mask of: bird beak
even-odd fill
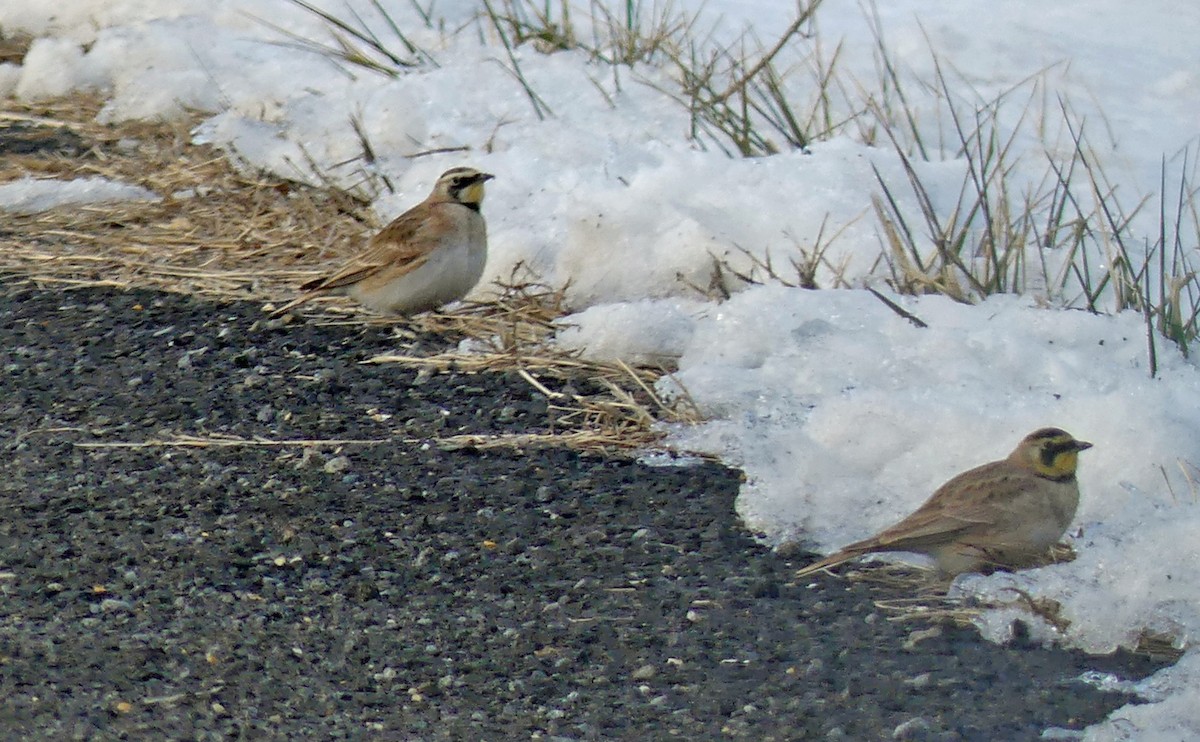
[[[1077,440],[1075,443],[1075,449],[1078,451],[1082,451],[1093,447],[1093,444],[1090,442]]]
[[[482,172],[478,174],[475,182],[482,183],[495,178],[495,176],[489,173],[482,173]]]

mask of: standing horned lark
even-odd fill
[[[1006,459],[988,463],[951,478],[911,515],[874,536],[849,545],[839,551],[796,572],[798,578],[868,553],[891,551],[918,552],[934,557],[941,572],[951,575],[994,567],[1020,567],[1044,555],[1062,536],[1073,518],[1080,498],[1076,476],[1078,453],[1093,446],[1057,428],[1042,428],[1026,436]]]
[[[441,174],[427,198],[392,221],[370,240],[364,253],[330,276],[318,278],[301,285],[302,295],[274,311],[272,315],[279,315],[321,294],[336,293],[348,296],[374,311],[385,314],[408,315],[436,308],[461,298],[475,286],[482,274],[486,260],[486,225],[479,208],[484,197],[484,183],[495,176],[467,167],[454,167]]]

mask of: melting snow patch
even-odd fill
[[[91,177],[68,180],[41,180],[28,177],[0,185],[0,211],[19,214],[33,214],[59,207],[127,201],[157,201],[161,198],[151,191],[142,187],[101,177]]]

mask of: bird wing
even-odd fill
[[[371,239],[365,252],[331,275],[312,280],[300,286],[301,291],[326,291],[349,286],[386,270],[391,279],[408,273],[424,264],[430,253],[438,244],[440,215],[438,210],[430,208],[414,208],[396,218]]]
[[[903,551],[926,552],[930,549],[956,541],[974,528],[988,522],[985,512],[957,511],[941,507],[931,498],[927,503],[902,521],[869,538],[850,544],[838,551],[798,571],[795,577],[802,577],[868,553],[890,551]]]
[[[860,552],[894,550],[922,550],[947,544],[981,529],[1005,528],[1019,513],[1013,511],[1017,500],[1034,482],[1030,481],[1033,475],[1014,471],[1003,462],[992,462],[953,478],[936,491],[923,505],[906,518],[868,539],[847,546],[845,550],[856,550]]]
[[[851,544],[796,573],[800,577],[868,553],[887,551],[907,551],[929,553],[952,544],[967,544],[985,550],[992,546],[1004,547],[1007,539],[1015,536],[1020,540],[1029,529],[1030,490],[1041,484],[1034,473],[1015,469],[1009,463],[1001,461],[989,463],[953,478],[941,487],[919,508],[903,520],[871,537]]]

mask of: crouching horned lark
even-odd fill
[[[1061,538],[1075,515],[1079,497],[1076,475],[1078,453],[1093,446],[1057,428],[1042,428],[1026,436],[1006,459],[991,462],[957,475],[937,489],[929,499],[907,518],[871,537],[848,545],[839,551],[796,572],[798,578],[868,553],[894,551],[922,553],[934,557],[940,572],[951,575],[1000,567],[1016,568],[1029,565],[1043,555]]]
[[[277,316],[321,294],[333,293],[346,295],[372,310],[384,314],[409,315],[437,308],[464,297],[480,279],[486,260],[486,226],[480,208],[484,195],[484,183],[495,176],[467,167],[454,167],[441,174],[427,198],[392,221],[370,240],[364,253],[331,275],[306,282],[299,287],[305,293],[273,312]]]

